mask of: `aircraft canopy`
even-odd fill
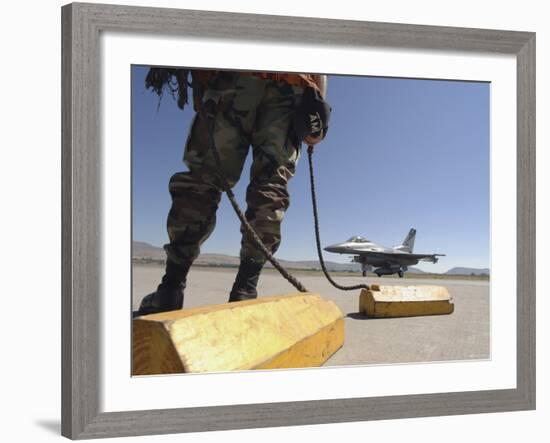
[[[367,238],[359,236],[354,236],[347,240],[349,242],[358,243],[371,242]]]

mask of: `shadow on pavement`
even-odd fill
[[[375,318],[372,318],[368,317],[365,315],[358,312],[356,313],[350,313],[346,315],[347,318],[351,318],[357,320],[375,320]]]

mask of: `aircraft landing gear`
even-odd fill
[[[403,270],[399,270],[398,272],[398,276],[401,278],[405,277],[404,276],[404,274]]]
[[[367,264],[368,263],[362,262],[361,263],[362,276],[364,277],[367,277],[367,273],[372,270],[372,267]]]

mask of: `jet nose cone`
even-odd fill
[[[330,245],[324,248],[324,250],[328,252],[332,252],[335,253],[339,251],[338,245]]]

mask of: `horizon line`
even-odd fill
[[[424,271],[415,267],[418,265],[414,265],[409,268],[415,269],[421,272],[429,274],[444,274],[449,271],[456,268],[463,268],[477,270],[488,270],[490,274],[491,269],[490,266],[479,267],[465,266],[454,266],[449,268],[444,272],[434,272]],[[278,257],[278,260],[281,260],[289,262],[309,262],[314,261],[320,263],[319,258],[307,259],[287,259],[282,257]],[[222,255],[225,256],[238,259],[239,258],[238,254],[234,255],[218,252],[201,252],[200,254]],[[164,249],[162,246],[158,246],[145,241],[132,239],[132,242],[137,242],[142,243],[155,248],[163,250]],[[323,261],[339,265],[354,265],[354,262],[350,262],[342,263],[329,260],[325,260]]]

